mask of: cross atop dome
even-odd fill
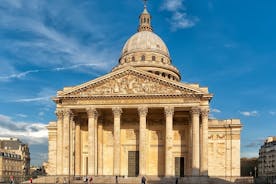
[[[149,0],[143,0],[144,4],[144,8],[148,7],[147,6],[147,1]]]
[[[144,5],[144,9],[142,13],[139,18],[140,20],[139,29],[138,27],[138,32],[145,31],[152,31],[151,22],[151,16],[147,10],[147,1],[149,0],[143,0]]]

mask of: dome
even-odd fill
[[[146,8],[146,6],[139,18],[139,23],[138,32],[136,33],[127,40],[122,50],[121,55],[119,59],[119,63],[112,71],[120,69],[127,66],[132,66],[157,75],[173,80],[180,81],[180,75],[178,69],[172,65],[170,55],[167,46],[159,36],[153,32],[151,25],[151,17]]]
[[[130,38],[127,41],[124,46],[122,50],[122,57],[125,55],[135,52],[154,52],[162,54],[168,57],[169,57],[169,52],[166,45],[160,37],[154,33],[149,31],[142,31],[135,34]]]

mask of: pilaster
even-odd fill
[[[174,174],[172,173],[173,169],[172,167],[173,167],[172,163],[173,159],[172,151],[173,145],[173,139],[172,135],[173,131],[173,123],[174,107],[166,107],[164,108],[166,119],[166,127],[165,152],[165,176],[173,176]]]
[[[121,162],[120,155],[120,146],[121,148],[120,141],[120,127],[121,119],[122,109],[117,107],[113,108],[112,109],[114,117],[114,128],[113,132],[114,136],[113,157],[113,164],[114,168],[113,170],[113,174],[119,176],[120,174],[120,160]]]
[[[148,111],[148,108],[146,107],[139,107],[138,110],[140,119],[139,128],[139,175],[142,176],[146,175],[146,168],[147,162],[146,164],[147,157],[146,159],[147,152],[146,147],[147,149],[146,136],[146,119]]]

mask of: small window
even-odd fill
[[[144,18],[144,23],[146,23],[146,18]]]
[[[164,58],[161,58],[161,62],[164,62]]]
[[[144,54],[141,58],[142,61],[145,61],[145,56]]]
[[[152,61],[155,61],[156,59],[156,57],[154,56],[152,56]]]
[[[135,57],[133,55],[132,60],[133,61],[135,61]]]
[[[149,17],[147,20],[147,23],[149,23]]]

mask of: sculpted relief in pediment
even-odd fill
[[[126,75],[121,77],[110,79],[99,85],[91,88],[88,88],[80,92],[79,93],[79,94],[84,95],[114,95],[119,94],[117,95],[134,94],[179,94],[183,93],[182,91],[176,88],[162,84],[158,83],[157,81],[153,81],[149,79],[145,78],[138,78],[137,76],[131,75]]]

